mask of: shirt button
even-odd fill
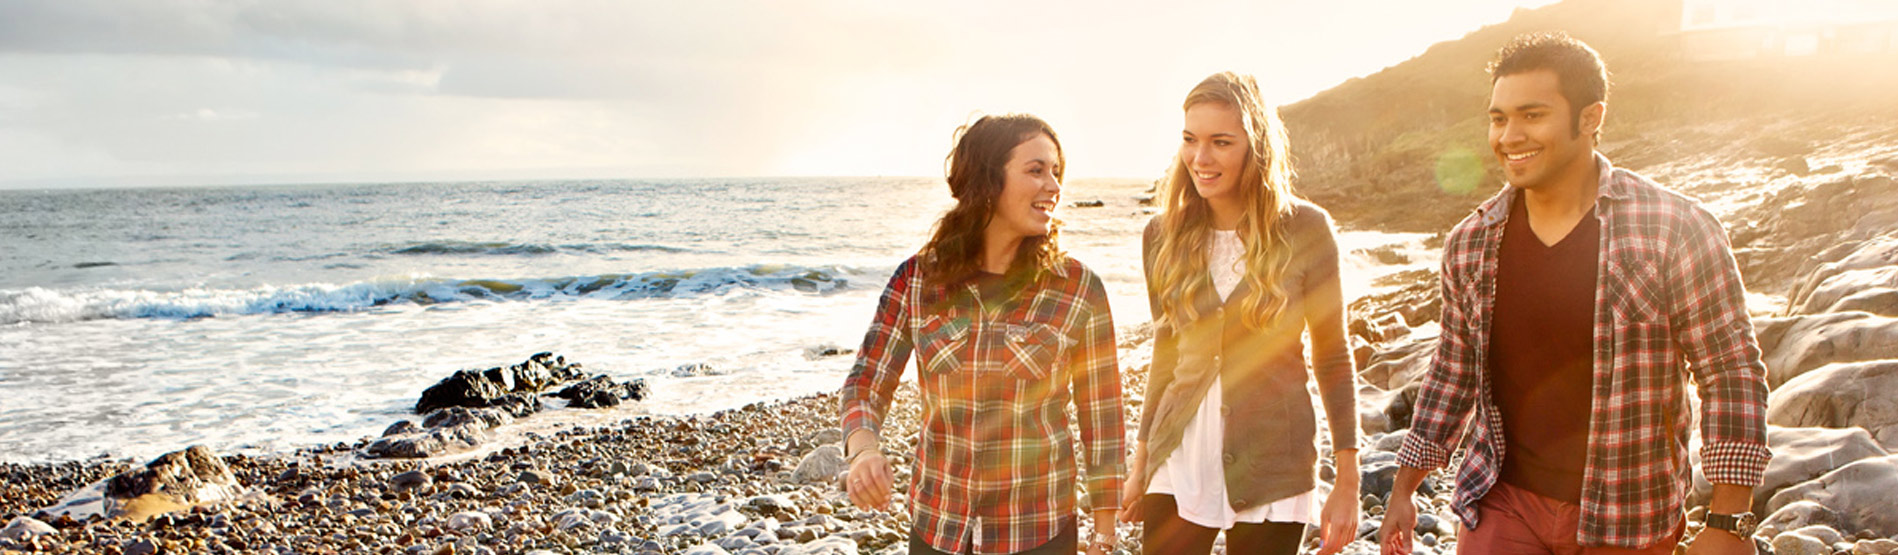
[[[1222,404],[1220,407],[1220,414],[1223,416],[1229,416],[1231,413],[1231,409],[1230,405]]]
[[[1236,457],[1233,455],[1228,453],[1223,455],[1223,460],[1226,465],[1229,466],[1233,465],[1236,461]]]

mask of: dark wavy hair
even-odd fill
[[[935,225],[931,239],[921,250],[920,269],[926,282],[935,285],[956,285],[973,277],[980,271],[985,229],[994,216],[997,201],[1003,188],[1006,165],[1014,148],[1038,136],[1046,136],[1055,144],[1058,160],[1053,174],[1057,180],[1063,179],[1066,165],[1058,136],[1044,120],[1027,113],[984,116],[956,130],[956,145],[945,159],[946,177],[952,196],[958,201]],[[1057,244],[1060,222],[1056,219],[1047,235],[1023,239],[1009,270],[1010,275],[1024,269],[1043,271],[1054,268],[1063,255]]]
[[[1606,100],[1609,92],[1609,75],[1598,52],[1586,44],[1561,32],[1521,34],[1498,51],[1488,67],[1493,86],[1501,77],[1542,70],[1550,70],[1556,74],[1561,93],[1570,105],[1572,135],[1579,135],[1580,114],[1587,107]],[[1593,137],[1596,144],[1600,144],[1600,130]]]

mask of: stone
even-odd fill
[[[1778,536],[1773,539],[1771,544],[1775,555],[1831,555],[1832,551],[1826,544],[1815,538],[1795,533],[1786,533]]]
[[[1898,542],[1891,539],[1881,539],[1871,540],[1860,540],[1854,544],[1852,551],[1852,555],[1889,555],[1898,554]]]
[[[1790,381],[1769,395],[1767,419],[1769,424],[1790,427],[1864,428],[1887,451],[1898,447],[1898,396],[1891,393],[1898,390],[1898,360],[1834,364],[1815,370]]]
[[[1437,339],[1431,338],[1402,345],[1392,349],[1382,350],[1372,357],[1370,366],[1360,370],[1359,375],[1364,381],[1386,391],[1402,389],[1406,386],[1419,381],[1421,377],[1427,370],[1436,349]]]
[[[1768,388],[1775,389],[1808,372],[1831,363],[1865,361],[1898,358],[1898,318],[1885,317],[1859,312],[1848,312],[1796,317],[1778,334],[1784,336],[1762,357],[1768,369]]]
[[[1828,526],[1820,524],[1815,524],[1793,530],[1790,533],[1800,534],[1815,539],[1828,546],[1846,541],[1844,536],[1832,528]]]
[[[1810,501],[1836,512],[1841,522],[1834,528],[1849,530],[1868,529],[1887,537],[1898,533],[1898,497],[1891,492],[1898,492],[1898,454],[1883,457],[1864,459],[1843,466],[1818,478],[1789,487],[1772,496],[1767,504],[1768,509],[1775,512],[1797,501]]]
[[[155,541],[148,538],[139,538],[125,543],[121,548],[122,555],[155,555],[160,552],[161,546]]]
[[[859,555],[858,546],[856,542],[847,538],[836,536],[830,536],[792,545],[788,545],[778,552],[779,555]]]
[[[792,472],[791,482],[801,484],[822,484],[829,483],[845,470],[845,466],[841,448],[837,445],[831,444],[818,447],[802,459]]]
[[[447,521],[448,528],[463,532],[485,530],[492,527],[492,519],[488,514],[478,511],[464,511],[450,515]]]
[[[397,491],[406,491],[426,487],[430,484],[431,480],[427,473],[417,470],[400,473],[391,478],[389,484],[391,489]]]
[[[713,543],[706,543],[694,546],[686,550],[683,555],[732,555],[727,550]]]
[[[20,516],[12,519],[4,529],[0,529],[0,539],[4,539],[19,542],[39,536],[55,534],[57,530],[50,525],[37,519],[24,516]]]
[[[1850,247],[1850,251],[1838,260],[1821,265],[1809,274],[1790,300],[1790,306],[1800,307],[1796,312],[1809,314],[1823,311],[1833,306],[1840,300],[1852,294],[1866,289],[1898,287],[1898,234],[1887,234]]]
[[[1813,525],[1824,525],[1830,527],[1836,527],[1843,524],[1843,517],[1836,511],[1812,501],[1801,500],[1790,503],[1771,512],[1761,520],[1757,534],[1764,536],[1776,536],[1780,533]]]
[[[424,390],[414,409],[415,414],[424,414],[437,409],[452,407],[485,407],[490,405],[492,401],[507,393],[506,389],[489,378],[485,372],[478,370],[461,370]]]
[[[1886,287],[1874,287],[1852,293],[1834,303],[1827,311],[1832,312],[1864,312],[1887,317],[1898,317],[1898,289]]]

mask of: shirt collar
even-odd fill
[[[1624,200],[1628,198],[1629,192],[1624,181],[1616,177],[1616,169],[1606,157],[1599,152],[1595,152],[1594,157],[1598,170],[1598,194],[1596,210],[1601,210],[1605,200]],[[1506,220],[1511,208],[1511,204],[1517,197],[1518,188],[1505,183],[1503,189],[1496,195],[1476,208],[1475,212],[1482,225],[1488,227],[1501,226]]]

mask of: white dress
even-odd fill
[[[1215,375],[1204,400],[1184,429],[1181,445],[1155,472],[1148,487],[1148,493],[1174,495],[1181,518],[1196,525],[1219,529],[1229,529],[1236,523],[1255,523],[1272,522],[1318,524],[1318,493],[1317,489],[1237,512],[1230,506],[1224,478],[1223,453],[1224,419],[1219,410],[1223,403],[1220,379]],[[1236,231],[1214,230],[1208,256],[1213,284],[1222,301],[1233,292],[1243,275],[1244,268],[1240,260],[1244,250]]]

